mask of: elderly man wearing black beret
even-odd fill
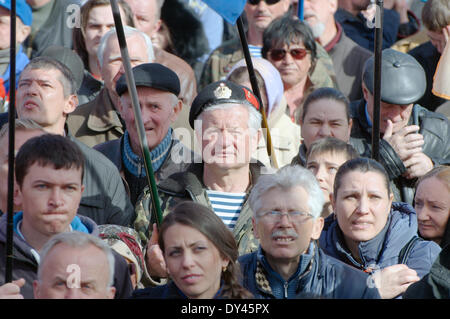
[[[218,215],[233,233],[237,242],[240,254],[255,251],[258,246],[258,241],[254,237],[251,219],[252,213],[247,200],[250,191],[260,175],[264,166],[260,163],[251,159],[251,155],[257,147],[260,136],[261,118],[259,111],[260,104],[250,89],[229,81],[219,81],[208,85],[197,95],[190,109],[189,122],[195,133],[201,147],[202,156],[201,161],[196,161],[187,168],[186,172],[176,173],[160,183],[158,187],[164,215],[168,214],[175,205],[182,201],[193,201],[207,206]],[[152,278],[166,278],[167,274],[163,256],[156,239],[156,229],[153,225],[153,233],[148,245],[146,258],[148,271]],[[147,188],[141,202],[136,205],[150,212],[151,198]]]
[[[180,92],[180,84],[179,79],[175,72],[158,63],[146,63],[137,66],[132,69],[135,81],[142,119],[152,162],[152,166],[157,183],[174,173],[184,170],[193,160],[193,153],[173,137],[173,130],[170,126],[176,119],[182,107],[182,103],[178,96]],[[96,145],[95,149],[101,152],[117,166],[121,174],[133,205],[134,205],[147,183],[146,173],[132,103],[132,98],[126,82],[125,73],[116,82],[116,91],[120,99],[120,114],[125,123],[126,130],[123,136],[115,140]],[[140,226],[136,225],[142,222],[143,215],[137,214],[134,227],[140,232]],[[141,237],[145,242],[146,234],[140,233]]]
[[[416,103],[424,94],[426,87],[426,81],[425,72],[422,67],[412,56],[390,49],[385,49],[382,54],[381,83],[380,132],[380,161],[386,169],[389,174],[392,190],[396,200],[412,204],[414,193],[414,187],[416,179],[428,172],[436,165],[448,165],[450,161],[450,130],[447,118],[440,114],[429,111]],[[351,106],[353,125],[351,136],[353,145],[362,156],[370,157],[372,149],[372,129],[374,106],[373,96],[374,80],[374,58],[372,57],[366,62],[363,74],[363,100],[353,102]]]

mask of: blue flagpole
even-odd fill
[[[301,21],[304,21],[304,0],[298,0],[298,16]]]

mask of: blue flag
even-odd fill
[[[242,13],[246,2],[246,0],[202,0],[221,16],[230,24],[235,25],[237,20]]]

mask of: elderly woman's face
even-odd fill
[[[383,176],[377,172],[370,172],[350,171],[341,177],[341,184],[333,201],[333,206],[339,226],[347,240],[358,242],[362,242],[367,241],[375,237],[385,226],[392,202],[394,196],[389,196]]]
[[[311,52],[307,50],[302,40],[300,40],[296,43],[286,44],[274,46],[269,50],[267,58],[278,70],[280,73],[285,89],[294,86],[302,81],[306,78],[312,63],[311,58]]]
[[[427,239],[440,243],[448,223],[450,214],[450,193],[447,186],[441,180],[436,177],[425,178],[418,186],[415,195],[414,207],[416,211],[418,220],[418,229],[421,236]]]
[[[229,261],[221,256],[220,252],[212,242],[199,231],[191,227],[179,224],[174,224],[167,229],[163,236],[165,249],[164,256],[170,276],[177,286],[188,298],[195,299],[204,299],[213,298],[220,287],[222,268],[227,266]]]

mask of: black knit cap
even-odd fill
[[[220,104],[244,104],[253,107],[257,110],[259,110],[260,106],[258,99],[249,88],[240,85],[233,82],[223,80],[225,81],[219,81],[209,84],[200,91],[194,100],[191,107],[189,117],[189,123],[192,128],[194,128],[194,122],[203,110],[209,107]]]
[[[176,73],[170,69],[158,63],[146,63],[137,66],[132,69],[136,86],[137,87],[141,86],[153,88],[172,93],[178,96],[180,92],[180,82]],[[128,87],[125,74],[123,74],[116,83],[116,91],[119,96],[128,91]]]
[[[422,97],[425,92],[427,83],[424,69],[415,58],[410,55],[391,49],[386,49],[382,51],[381,81],[381,100],[387,103],[401,105],[405,105],[417,102]],[[365,62],[363,77],[363,82],[373,96],[374,85],[374,58],[373,56]]]

